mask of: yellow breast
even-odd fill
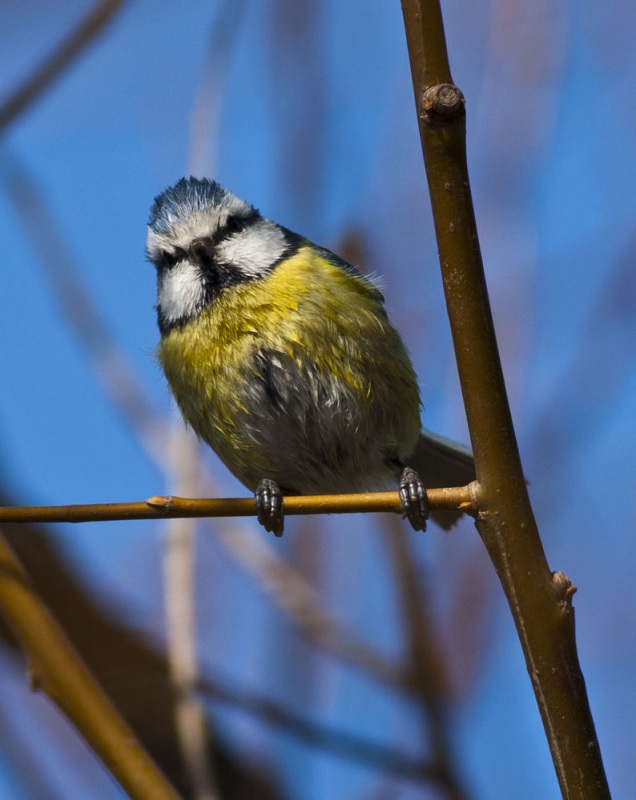
[[[364,470],[378,473],[387,471],[386,458],[402,458],[413,452],[420,428],[419,395],[416,379],[403,343],[387,319],[379,292],[367,281],[326,260],[320,252],[307,245],[265,277],[223,290],[197,318],[163,336],[157,354],[185,419],[250,489],[263,477],[271,477],[289,489],[307,494],[307,487],[324,487],[330,475],[341,470],[335,481]],[[298,470],[294,464],[302,459],[310,464]],[[314,483],[304,473],[316,472]],[[263,358],[270,372],[264,374]]]

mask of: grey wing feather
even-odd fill
[[[421,433],[414,454],[407,459],[406,464],[416,470],[427,487],[434,488],[462,486],[467,484],[476,479],[474,460],[470,449],[429,431],[424,428]]]
[[[475,480],[476,476],[473,456],[469,449],[450,440],[426,430],[422,430],[415,451],[406,461],[406,465],[415,469],[427,488],[437,488],[459,486],[463,486]],[[433,519],[446,530],[453,526],[461,515],[451,511],[440,511],[433,514]]]

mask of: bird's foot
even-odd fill
[[[399,486],[399,491],[401,502],[403,518],[407,518],[414,530],[418,530],[425,531],[429,511],[425,485],[420,478],[416,471],[407,466],[402,473]]]
[[[259,482],[255,492],[255,503],[258,521],[269,532],[273,532],[275,536],[279,537],[283,535],[284,521],[284,517],[283,498],[281,490],[275,481],[268,479],[264,479]]]

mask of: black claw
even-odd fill
[[[274,480],[266,479],[262,479],[259,483],[255,492],[255,504],[259,523],[269,532],[273,532],[275,536],[279,537],[283,535],[284,521],[284,517],[283,498],[281,490]]]
[[[425,486],[416,471],[408,467],[403,470],[400,481],[399,490],[402,508],[402,517],[408,519],[412,527],[416,530],[425,531],[429,512],[428,507],[428,503]]]

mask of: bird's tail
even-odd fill
[[[414,469],[418,474],[427,488],[437,488],[457,486],[463,486],[475,480],[476,476],[473,456],[469,449],[450,440],[424,429],[420,435],[415,451],[411,457],[406,460],[406,465]],[[445,529],[452,527],[461,515],[451,511],[440,511],[433,514],[433,519]]]

